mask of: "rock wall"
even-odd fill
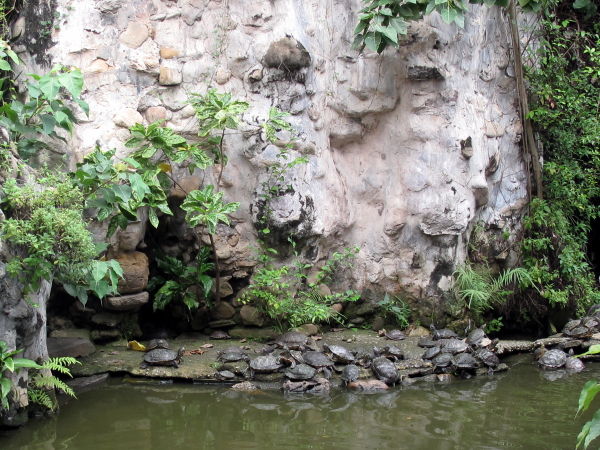
[[[292,232],[299,239],[303,258],[318,264],[342,247],[358,245],[361,250],[351,275],[338,284],[367,290],[380,299],[383,292],[402,294],[419,302],[421,319],[426,322],[442,293],[450,288],[452,271],[466,259],[468,241],[475,223],[487,233],[491,261],[511,265],[517,256],[511,249],[519,233],[519,218],[526,201],[527,177],[519,148],[521,133],[506,21],[500,9],[472,5],[464,30],[444,23],[436,13],[411,26],[399,50],[389,49],[379,56],[368,51],[361,55],[350,49],[360,1],[356,0],[211,0],[57,0],[49,2],[28,1],[31,11],[53,18],[42,37],[47,37],[49,48],[40,49],[39,22],[32,13],[24,16],[13,25],[13,34],[23,33],[14,48],[27,63],[26,72],[45,73],[53,63],[80,67],[85,76],[84,98],[90,105],[90,118],[82,114],[67,147],[53,142],[57,154],[66,153],[71,167],[97,145],[125,155],[124,141],[130,136],[127,128],[137,122],[149,123],[165,118],[165,124],[194,141],[198,129],[193,109],[186,102],[191,92],[204,93],[211,85],[251,104],[241,131],[249,130],[275,106],[289,113],[298,135],[293,155],[309,154],[309,164],[297,166],[287,177],[292,188],[272,202],[271,245],[281,245]],[[224,142],[229,160],[220,182],[228,200],[242,203],[230,227],[220,227],[218,242],[225,277],[247,278],[253,265],[249,246],[257,242],[256,223],[262,215],[261,184],[266,179],[265,166],[272,162],[277,149],[255,133],[230,133]],[[174,255],[189,252],[195,238],[178,214],[170,221],[163,237]],[[189,188],[216,181],[217,170],[188,174],[181,168],[177,176]],[[41,6],[55,8],[50,17]]]

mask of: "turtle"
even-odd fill
[[[433,324],[431,324],[430,327],[431,333],[432,331],[432,336],[434,340],[447,339],[458,338],[458,336],[454,331],[447,329],[443,329],[437,330]]]
[[[222,340],[231,339],[231,336],[226,333],[225,331],[217,330],[218,331],[214,331],[209,337],[209,339],[216,340]]]
[[[466,339],[466,343],[471,346],[475,348],[481,347],[482,342],[487,336],[484,330],[485,324],[480,327],[475,329],[469,333]]]
[[[308,351],[303,354],[303,358],[305,363],[313,367],[318,371],[322,371],[326,379],[329,379],[331,375],[331,371],[329,369],[333,367],[334,363],[328,356],[321,352],[313,351]]]
[[[423,348],[429,348],[439,346],[439,342],[436,341],[429,337],[425,337],[420,339],[417,345]]]
[[[150,351],[156,349],[170,349],[170,346],[168,342],[164,339],[152,339],[148,344],[146,347],[147,351]]]
[[[293,350],[299,350],[304,351],[306,347],[311,347],[308,345],[309,339],[306,335],[295,331],[289,331],[279,336],[275,342],[276,346],[280,348],[285,348]]]
[[[465,353],[461,353],[452,357],[452,360],[451,364],[454,371],[456,372],[460,371],[462,376],[468,378],[470,377],[469,371],[476,369],[480,366],[477,361],[471,354]]]
[[[428,360],[432,359],[438,355],[439,355],[441,351],[441,347],[440,346],[437,346],[429,348],[422,354],[422,359],[428,359]]]
[[[384,382],[388,385],[395,385],[399,381],[400,377],[397,369],[394,363],[393,363],[387,358],[382,356],[378,356],[378,352],[374,348],[375,357],[371,363],[371,367],[373,371],[377,378]]]
[[[464,352],[470,347],[467,343],[461,340],[457,339],[442,339],[441,342],[441,352],[446,353],[455,354]]]
[[[557,369],[565,365],[567,358],[567,354],[560,349],[552,349],[543,354],[537,362],[542,369],[551,370]]]
[[[270,355],[266,355],[262,356],[259,356],[249,361],[250,373],[251,379],[253,379],[256,372],[275,372],[283,367],[280,361],[277,357]]]
[[[571,356],[572,357],[568,357],[565,363],[565,368],[570,371],[573,372],[579,372],[586,368],[585,367],[584,363],[578,358]]]
[[[534,359],[536,361],[538,361],[548,350],[543,343],[539,346],[539,347],[535,349],[533,353]]]
[[[590,307],[585,315],[587,316],[596,317],[600,317],[600,304],[595,304],[591,306]]]
[[[404,354],[402,350],[396,346],[394,345],[388,345],[383,348],[383,351],[382,355],[389,359],[394,361],[394,362],[399,360],[404,359]]]
[[[363,367],[369,367],[373,356],[368,350],[362,347],[359,347],[353,351],[353,353],[355,357],[355,364],[356,364]]]
[[[348,364],[343,370],[341,376],[341,378],[346,386],[350,383],[355,381],[359,378],[360,374],[360,370],[357,365],[352,364]]]
[[[405,334],[401,331],[396,329],[392,330],[391,329],[388,333],[386,330],[385,335],[386,339],[393,340],[402,340],[406,338]]]
[[[173,366],[177,369],[183,361],[184,347],[181,347],[176,354],[173,350],[157,348],[144,354],[143,361],[140,365],[140,368],[144,369],[151,365]]]
[[[217,360],[225,363],[230,362],[234,362],[243,360],[249,363],[249,357],[247,353],[237,347],[230,347],[217,353]]]
[[[229,380],[231,380],[235,378],[235,374],[227,370],[222,370],[224,371],[219,371],[215,373],[215,379],[224,381]]]
[[[325,343],[323,345],[323,349],[326,355],[330,357],[332,361],[346,364],[353,363],[355,359],[355,357],[349,350],[342,346],[338,345],[329,345]]]
[[[594,326],[589,327],[585,324],[589,322],[598,324],[595,320],[593,321],[586,320],[590,318],[584,318],[579,321],[570,321],[563,329],[562,333],[567,336],[574,338],[584,338],[589,337],[594,334],[595,330]]]
[[[299,364],[289,368],[285,372],[285,376],[293,380],[306,380],[313,379],[317,373],[316,369],[306,364]]]
[[[445,372],[450,366],[452,362],[452,355],[448,353],[441,353],[432,359],[432,363],[434,364],[434,371],[438,368],[443,369],[441,370]]]
[[[486,349],[484,349],[479,351],[476,355],[482,362],[484,364],[492,369],[498,366],[499,362],[499,359],[497,355],[490,351]]]

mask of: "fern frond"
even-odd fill
[[[75,398],[76,398],[74,391],[65,383],[61,380],[54,376],[51,376],[38,374],[32,379],[33,383],[36,388],[43,388],[60,389],[65,393]]]
[[[28,392],[28,397],[31,402],[39,404],[53,411],[55,410],[55,405],[47,393],[39,389],[29,389]]]
[[[47,369],[60,372],[67,375],[71,376],[70,369],[66,366],[74,364],[82,364],[74,358],[70,357],[57,357],[55,358],[51,358],[42,365],[42,369]]]

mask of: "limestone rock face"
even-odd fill
[[[118,281],[118,292],[121,294],[128,294],[141,292],[145,289],[148,283],[149,271],[147,256],[143,253],[134,251],[135,252],[129,252],[119,253],[114,259],[118,261],[124,273],[124,277]]]
[[[46,59],[68,66],[86,67],[84,99],[90,104],[91,115],[76,126],[69,144],[71,164],[98,144],[104,149],[117,148],[117,156],[126,155],[127,126],[135,122],[166,118],[163,124],[196,141],[198,124],[188,100],[188,92],[205,93],[210,85],[252,105],[238,133],[227,134],[224,144],[228,162],[224,169],[217,166],[190,174],[187,167],[173,167],[173,176],[179,179],[194,177],[206,185],[220,179],[226,202],[241,202],[230,227],[220,224],[215,238],[223,276],[247,278],[256,262],[250,246],[256,246],[257,229],[269,226],[266,244],[279,249],[282,258],[293,253],[286,248],[288,237],[293,234],[299,243],[296,249],[304,260],[317,268],[334,252],[353,245],[361,247],[353,267],[329,286],[334,293],[347,288],[373,292],[375,302],[383,292],[402,293],[417,302],[427,314],[435,314],[435,301],[450,285],[451,274],[466,258],[468,242],[475,222],[489,232],[517,236],[526,195],[526,170],[518,148],[522,128],[519,120],[506,24],[500,9],[470,4],[464,30],[444,23],[437,12],[410,26],[399,50],[389,49],[379,56],[367,50],[362,55],[350,49],[358,11],[364,4],[360,0],[307,2],[281,1],[138,0],[134,2],[81,0],[72,9],[70,0],[56,0],[57,12],[70,18],[53,33],[53,46],[47,50]],[[307,156],[309,163],[298,165],[284,175],[286,190],[267,204],[262,194],[269,177],[266,168],[278,161],[277,155],[291,136],[282,131],[275,146],[254,131],[273,106],[290,113],[289,120],[297,130],[290,157]],[[181,211],[166,219],[165,239],[175,255],[189,256],[194,242],[206,245],[206,236],[186,226]],[[29,64],[24,73],[46,73],[26,51],[20,55]],[[504,246],[512,250],[501,258],[508,266],[516,260],[511,239]]]

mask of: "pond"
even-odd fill
[[[110,385],[80,394],[78,400],[72,399],[63,404],[59,415],[33,421],[25,428],[0,436],[0,449],[111,449],[179,450],[186,449],[438,449],[574,449],[577,435],[592,413],[574,421],[580,390],[588,379],[600,377],[600,364],[589,364],[584,373],[567,375],[564,371],[544,372],[533,367],[531,354],[504,359],[510,366],[509,372],[447,383],[419,383],[406,387],[396,387],[382,393],[359,394],[335,388],[326,396],[316,396],[303,394],[285,395],[280,390],[267,390],[250,393],[232,391],[222,386],[182,384],[160,385],[131,385],[118,378],[111,380]]]

